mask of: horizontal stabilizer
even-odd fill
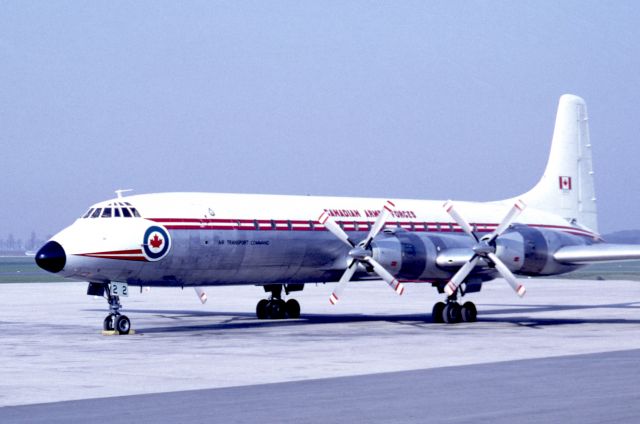
[[[568,246],[561,248],[555,252],[553,256],[556,261],[564,263],[570,263],[581,264],[593,262],[631,260],[636,259],[640,260],[640,245],[610,244],[600,244],[577,246]]]

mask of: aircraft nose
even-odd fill
[[[66,256],[63,247],[58,243],[54,241],[49,241],[37,252],[35,260],[38,266],[47,271],[54,273],[61,271],[64,267],[66,263]]]

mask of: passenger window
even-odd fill
[[[132,216],[128,208],[124,208],[123,206],[122,211],[122,213],[125,218],[129,218],[132,217]]]
[[[90,208],[84,215],[82,218],[88,218],[90,216],[94,209],[92,208]]]
[[[120,214],[120,209],[118,208],[114,208],[114,217],[118,217],[122,216]]]
[[[131,208],[131,210],[134,216],[137,217],[141,217],[136,208]]]
[[[105,208],[102,215],[102,218],[111,218],[112,214],[112,209],[110,208]]]
[[[100,215],[102,211],[102,208],[96,208],[92,215],[91,214],[91,218],[98,218]]]

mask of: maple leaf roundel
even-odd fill
[[[170,237],[166,229],[160,226],[155,225],[148,228],[145,232],[142,245],[144,253],[147,259],[151,261],[156,261],[162,259],[168,252],[170,248]]]

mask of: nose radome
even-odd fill
[[[58,243],[54,241],[48,241],[37,253],[35,259],[38,266],[47,271],[54,273],[61,271],[64,267],[66,263],[66,256],[63,247]]]

